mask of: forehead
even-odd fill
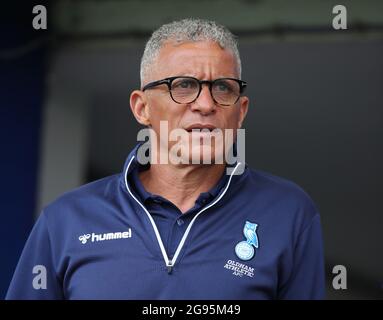
[[[179,43],[172,41],[164,44],[159,52],[156,63],[156,72],[158,77],[166,77],[178,75],[192,75],[201,77],[238,77],[238,68],[234,54],[230,51],[221,47],[218,43],[210,41],[187,42]]]

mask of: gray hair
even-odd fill
[[[193,41],[212,41],[217,43],[224,49],[228,49],[233,53],[237,63],[238,73],[241,77],[241,62],[236,39],[234,35],[225,27],[213,21],[198,19],[188,18],[163,25],[152,34],[146,45],[141,61],[141,67],[140,71],[141,85],[143,85],[161,49],[165,42],[173,40],[179,43]]]

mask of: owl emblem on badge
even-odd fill
[[[246,241],[242,241],[237,244],[235,248],[235,252],[238,257],[242,260],[246,261],[252,259],[255,253],[255,252],[254,248],[258,249],[259,247],[258,235],[256,233],[258,225],[257,224],[246,221],[244,226],[243,233],[246,239]]]

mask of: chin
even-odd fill
[[[202,145],[194,147],[190,149],[189,159],[190,163],[197,164],[216,164],[214,163],[222,164],[223,162],[223,156],[222,152],[221,152],[213,146],[209,145]],[[218,154],[216,153],[219,152]]]

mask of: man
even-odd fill
[[[232,148],[226,135],[212,137],[215,133],[233,131],[236,138],[248,110],[249,100],[243,93],[246,83],[241,80],[241,62],[234,37],[227,29],[213,22],[193,19],[186,19],[165,25],[155,31],[146,45],[141,64],[141,90],[132,91],[130,102],[132,111],[138,122],[151,129],[150,150],[150,163],[142,163],[144,143],[139,144],[128,157],[122,173],[90,183],[64,195],[44,209],[26,244],[7,295],[8,299],[314,299],[324,298],[324,279],[321,231],[318,211],[308,196],[295,184],[263,172],[250,170],[243,161],[229,164],[226,157]],[[177,140],[160,133],[164,123],[169,131],[181,130]]]

